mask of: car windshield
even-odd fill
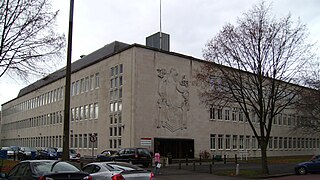
[[[36,151],[36,149],[31,147],[24,147],[24,150],[27,151]]]
[[[105,163],[106,168],[107,168],[111,171],[128,171],[143,170],[143,169],[137,166],[130,164],[126,163],[122,163],[116,162],[118,163]]]
[[[40,174],[45,174],[51,172],[66,172],[64,171],[71,172],[76,172],[80,170],[76,167],[66,162],[52,161],[44,161],[42,162],[34,162],[33,165],[35,171]]]
[[[8,147],[3,147],[0,149],[5,150],[9,150],[10,151],[11,150],[12,152],[12,148]]]
[[[71,149],[69,150],[71,154],[77,154],[75,150],[73,149]]]
[[[56,150],[52,148],[47,148],[47,151],[53,153],[51,152],[56,152]]]

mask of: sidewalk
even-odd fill
[[[228,161],[225,165],[223,162],[216,162],[212,166],[211,163],[207,162],[199,164],[199,162],[195,163],[195,166],[192,162],[187,165],[185,163],[181,164],[181,170],[178,163],[170,164],[165,166],[161,168],[161,174],[157,176],[157,179],[163,180],[172,179],[199,179],[203,180],[210,179],[249,179],[247,178],[242,178],[235,176],[236,172],[236,164]],[[270,175],[266,177],[256,177],[253,179],[262,179],[278,177],[293,175],[294,173],[294,169],[295,163],[287,163],[283,164],[268,164]],[[242,170],[246,170],[261,171],[261,164],[253,163],[239,162],[239,169],[240,175]],[[221,174],[221,172],[231,172],[234,176],[218,176],[215,174]],[[212,168],[212,172],[210,169],[210,164]],[[150,167],[149,170],[153,170]]]

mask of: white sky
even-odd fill
[[[88,54],[115,40],[130,44],[137,43],[144,45],[146,37],[159,31],[159,22],[160,12],[159,8],[160,0],[75,0],[74,8],[72,60],[75,61],[82,55]],[[198,58],[202,59],[202,50],[209,39],[213,38],[226,23],[230,23],[235,24],[237,18],[242,17],[242,13],[246,12],[253,7],[251,6],[261,1],[259,0],[162,0],[162,31],[166,33],[170,34],[170,51],[192,56]],[[293,21],[297,21],[299,17],[303,23],[307,25],[310,33],[310,42],[318,41],[318,46],[320,43],[320,15],[319,11],[320,5],[320,0],[276,0],[272,3],[273,13],[277,19],[291,13]],[[16,81],[10,78],[0,78],[0,105],[17,97],[20,89],[28,85],[24,82]],[[60,10],[57,23],[57,30],[68,35],[69,12],[69,6],[70,2],[67,0],[53,0],[53,10]],[[65,66],[66,60],[64,61],[59,68]],[[273,1],[265,0],[268,4]]]

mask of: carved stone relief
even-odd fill
[[[189,85],[185,75],[179,75],[176,69],[172,68],[168,71],[162,68],[163,69],[157,69],[158,77],[158,98],[157,102],[158,108],[158,116],[156,120],[156,124],[157,128],[165,128],[172,132],[179,130],[187,129],[187,114],[189,110],[189,92],[188,87]]]

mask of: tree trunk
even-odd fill
[[[264,175],[268,175],[269,173],[269,171],[267,159],[267,144],[266,142],[262,142],[261,145],[261,158],[262,172]]]

